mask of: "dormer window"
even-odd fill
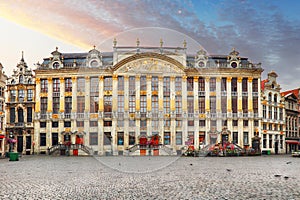
[[[23,76],[21,74],[19,77],[19,83],[23,83],[24,79],[23,81]]]
[[[90,66],[93,68],[98,67],[99,64],[97,60],[93,60],[90,62]]]
[[[236,68],[237,67],[237,63],[236,62],[232,62],[231,65],[232,68]]]
[[[58,62],[54,62],[53,65],[53,69],[58,69],[60,65]]]

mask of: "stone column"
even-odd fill
[[[130,76],[126,75],[124,77],[124,116],[125,117],[125,113],[129,113],[129,77]],[[124,117],[124,148],[125,150],[129,145],[129,119],[127,116],[125,119]]]
[[[194,80],[194,92],[193,90],[194,96],[194,145],[196,149],[199,149],[199,114],[198,91],[198,81],[199,77],[195,76],[193,80]]]
[[[163,92],[163,77],[161,76],[159,76],[158,79],[159,80],[158,85],[158,102],[159,106],[158,104],[159,109],[158,113],[159,121],[159,129],[158,129],[160,137],[161,137],[161,142],[164,143],[164,116],[163,99],[164,101]]]
[[[209,82],[210,78],[209,77],[205,77],[205,104],[206,120],[206,129],[205,142],[206,144],[210,144],[210,140],[208,132],[211,131],[210,123],[210,119],[208,119],[208,115],[210,115],[210,99],[209,101],[210,93],[210,86],[209,88],[210,84]]]
[[[187,76],[185,75],[183,76],[182,77],[182,94],[181,92],[182,98],[182,135],[183,143],[185,146],[185,143],[188,139],[188,133],[187,120],[188,116],[187,111]]]
[[[171,77],[170,78],[170,109],[171,113],[170,117],[171,121],[170,128],[171,146],[175,151],[176,149],[176,120],[175,122],[176,117],[176,113],[175,98],[176,93],[175,88],[175,77],[173,76]],[[173,113],[173,117],[172,115]]]
[[[152,108],[152,90],[151,92],[152,88],[151,83],[152,77],[153,76],[149,75],[147,77],[147,93],[146,91],[147,95],[147,114],[151,112]],[[152,135],[152,115],[151,118],[147,118],[147,135],[150,136]]]
[[[112,109],[113,115],[111,131],[112,141],[111,145],[113,150],[113,155],[118,155],[117,146],[117,133],[116,129],[117,125],[117,118],[116,113],[117,115],[118,101],[118,77],[117,75],[113,75],[113,81],[112,101]]]
[[[135,86],[136,92],[135,90],[136,106],[136,112],[140,112],[140,76],[138,75],[136,76],[135,77]],[[140,134],[140,118],[136,119],[136,123],[135,121],[136,125],[135,140],[135,144],[139,144],[138,137]]]

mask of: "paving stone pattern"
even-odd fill
[[[187,157],[121,157],[78,157],[24,156],[18,161],[11,162],[6,159],[0,159],[0,199],[108,199],[201,199],[205,200],[214,199],[265,199],[296,200],[300,199],[300,158],[279,155],[279,156],[244,157],[199,157],[195,158]]]

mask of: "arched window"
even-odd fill
[[[271,102],[272,100],[272,95],[271,91],[268,95],[268,101]]]
[[[277,94],[274,94],[274,102],[277,102]]]
[[[23,76],[21,74],[19,77],[19,83],[23,83],[24,79],[23,81]]]

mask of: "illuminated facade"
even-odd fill
[[[75,145],[79,141],[92,148],[95,154],[104,155],[109,152],[114,155],[130,153],[139,153],[140,149],[136,147],[133,151],[128,151],[141,142],[141,138],[146,137],[157,136],[158,142],[169,150],[169,154],[179,153],[188,144],[193,144],[196,150],[201,145],[220,143],[226,141],[233,142],[243,147],[251,146],[251,140],[261,129],[261,99],[259,99],[262,68],[259,64],[250,63],[247,58],[241,57],[235,49],[226,56],[208,55],[203,49],[191,56],[187,54],[185,43],[183,48],[161,47],[140,47],[138,41],[136,47],[119,47],[114,40],[113,52],[102,53],[94,48],[87,53],[61,53],[56,49],[50,58],[45,58],[43,63],[35,70],[36,80],[36,101],[34,122],[35,144],[35,151],[43,153],[50,147],[68,142]]]
[[[6,137],[16,140],[16,142],[13,147],[15,152],[18,152],[24,154],[30,154],[34,153],[34,142],[33,144],[34,136],[34,126],[33,121],[35,102],[35,82],[32,70],[29,69],[22,55],[21,61],[17,64],[16,68],[13,72],[13,75],[7,79],[7,86],[6,109]]]
[[[271,71],[268,75],[267,79],[263,80],[261,85],[262,87],[262,113],[263,111],[262,120],[262,133],[261,137],[262,141],[262,151],[269,151],[272,153],[285,153],[285,99],[281,96],[280,91],[281,90],[280,86],[275,79],[279,76],[275,72]]]

